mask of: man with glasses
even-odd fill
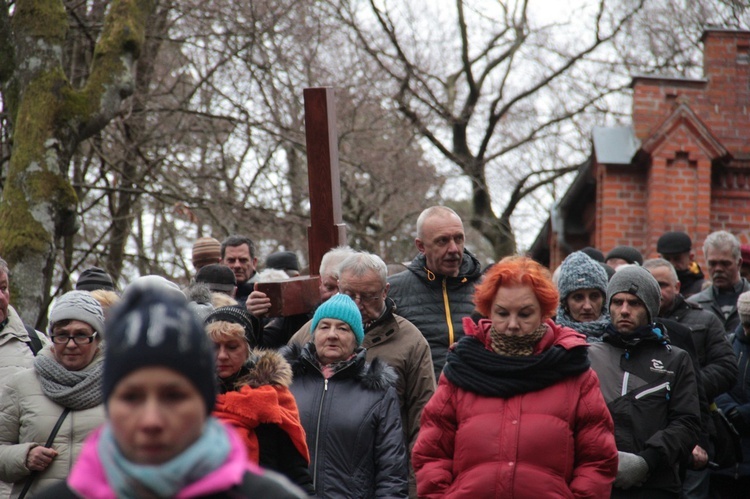
[[[395,313],[397,309],[393,301],[388,297],[387,266],[379,256],[365,252],[358,252],[346,258],[338,268],[338,288],[340,293],[350,296],[358,306],[366,332],[362,346],[367,349],[367,360],[378,357],[395,369],[399,377],[396,387],[399,399],[405,439],[409,452],[418,434],[421,411],[434,392],[435,381],[429,345],[418,329],[409,321]],[[311,340],[310,322],[293,336],[289,343],[305,344]],[[412,478],[410,482],[410,495],[416,497],[416,489]]]
[[[704,309],[716,315],[720,320],[727,334],[732,333],[740,323],[736,305],[739,297],[743,292],[750,290],[750,283],[739,274],[742,263],[740,243],[734,235],[726,231],[718,231],[710,234],[706,239],[703,246],[704,255],[712,285],[701,292],[690,297],[688,301],[699,305]]]

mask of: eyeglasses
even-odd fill
[[[93,342],[98,333],[94,332],[91,336],[87,335],[76,335],[72,336],[64,335],[51,335],[50,337],[54,344],[67,344],[71,339],[77,345],[89,344]]]
[[[359,300],[360,303],[366,303],[375,302],[381,299],[382,295],[382,290],[378,292],[372,293],[357,293],[346,290],[339,288],[339,291],[343,294],[347,295],[355,301]]]

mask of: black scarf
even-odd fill
[[[447,356],[444,373],[448,380],[460,388],[480,395],[505,398],[540,390],[556,383],[565,378],[579,374],[587,370],[590,365],[587,353],[587,346],[580,346],[567,350],[557,345],[537,355],[518,357],[511,357],[500,355],[486,349],[482,343],[474,337],[466,336],[461,338]]]

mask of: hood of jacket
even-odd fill
[[[0,345],[12,339],[17,339],[23,342],[29,342],[29,337],[22,320],[19,315],[12,306],[8,305],[8,316],[6,325],[0,332]]]
[[[292,380],[292,370],[290,365],[284,357],[278,352],[273,350],[259,349],[253,349],[250,354],[248,360],[243,367],[248,371],[238,380],[237,385],[248,385],[254,388],[266,385],[276,385],[288,388],[291,384]]]
[[[426,256],[421,253],[417,255],[407,267],[408,270],[427,283],[440,282],[441,278],[445,277],[448,287],[464,285],[467,281],[471,282],[476,281],[481,275],[481,265],[477,258],[472,254],[468,250],[464,249],[462,261],[458,276],[454,277],[438,275],[426,268]]]
[[[396,384],[398,376],[394,370],[384,362],[376,357],[369,364],[365,359],[366,352],[365,348],[358,348],[354,357],[347,361],[345,366],[336,373],[332,378],[341,378],[346,377],[354,379],[367,389],[375,391],[383,391]],[[310,372],[317,373],[321,375],[313,341],[303,346],[293,344],[283,348],[281,352],[291,365],[294,377],[300,376]]]

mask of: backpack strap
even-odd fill
[[[41,349],[42,351],[43,345],[40,339],[36,330],[30,326],[23,324],[28,334],[30,341],[27,343],[32,351],[35,357]]]

